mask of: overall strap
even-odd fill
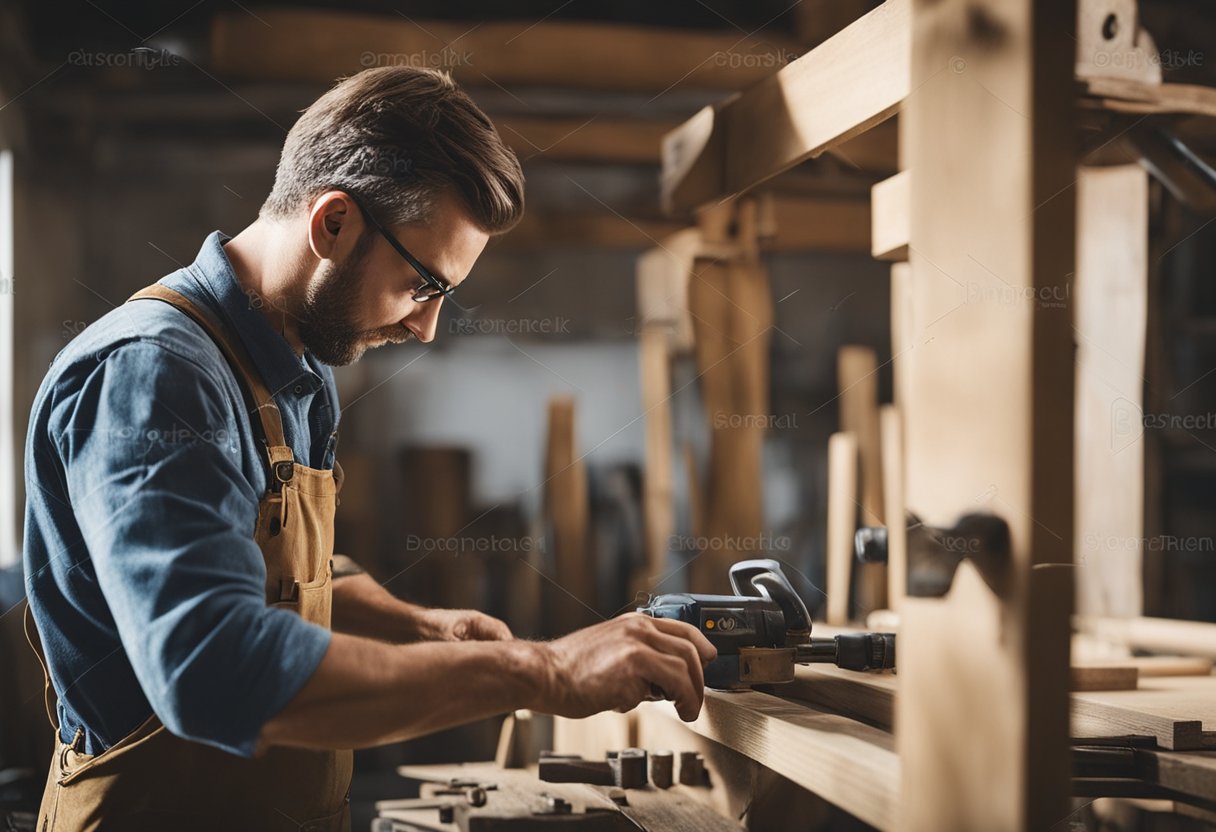
[[[49,720],[58,738],[60,727],[57,712],[57,697],[52,685],[48,664],[32,612],[27,602],[23,614],[23,625],[26,638],[28,643],[35,653],[42,669],[44,678],[44,703]]]
[[[271,394],[242,344],[230,335],[229,331],[220,325],[180,293],[157,282],[132,295],[128,300],[155,299],[170,304],[189,316],[204,329],[222,351],[252,399],[253,406],[259,415],[267,447],[272,480],[286,481],[291,478],[291,466],[294,461],[294,454],[286,442],[280,411]]]

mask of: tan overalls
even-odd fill
[[[82,830],[119,830],[126,832],[197,830],[247,830],[260,832],[349,830],[349,788],[352,771],[352,752],[273,748],[251,760],[170,734],[155,715],[98,756],[80,754],[82,735],[79,731],[70,746],[60,742],[54,692],[47,675],[46,704],[57,741],[38,820],[38,832],[78,832]],[[254,538],[265,558],[267,604],[297,611],[304,619],[327,627],[331,626],[333,522],[342,469],[318,470],[298,464],[285,440],[279,409],[240,342],[174,290],[155,283],[130,298],[155,298],[177,307],[199,323],[221,348],[260,416],[269,459],[270,485],[260,504]],[[26,631],[46,670],[45,660],[27,607]]]

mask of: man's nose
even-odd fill
[[[403,321],[403,323],[421,343],[430,343],[435,338],[440,308],[443,302],[444,297],[439,297],[433,300],[416,305],[414,310],[409,313]]]

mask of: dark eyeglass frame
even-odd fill
[[[405,248],[374,215],[360,198],[348,190],[344,190],[371,224],[389,243],[394,249],[417,273],[423,280],[424,286],[416,290],[412,296],[413,302],[424,303],[440,297],[450,297],[456,289],[436,276]]]

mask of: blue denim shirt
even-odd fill
[[[316,669],[329,643],[330,633],[290,612],[265,605],[265,563],[253,536],[259,502],[267,486],[266,460],[234,373],[212,339],[187,315],[159,300],[142,299],[115,308],[78,335],[55,359],[35,399],[27,436],[24,559],[27,596],[43,642],[56,694],[61,738],[67,743],[82,728],[86,753],[100,753],[155,713],[171,733],[245,756],[252,755],[261,727],[290,701]],[[229,239],[216,231],[208,236],[194,264],[160,279],[236,331],[280,407],[287,439],[300,463],[318,468],[333,468],[339,408],[331,370],[308,354],[300,359],[241,288],[222,246]]]

